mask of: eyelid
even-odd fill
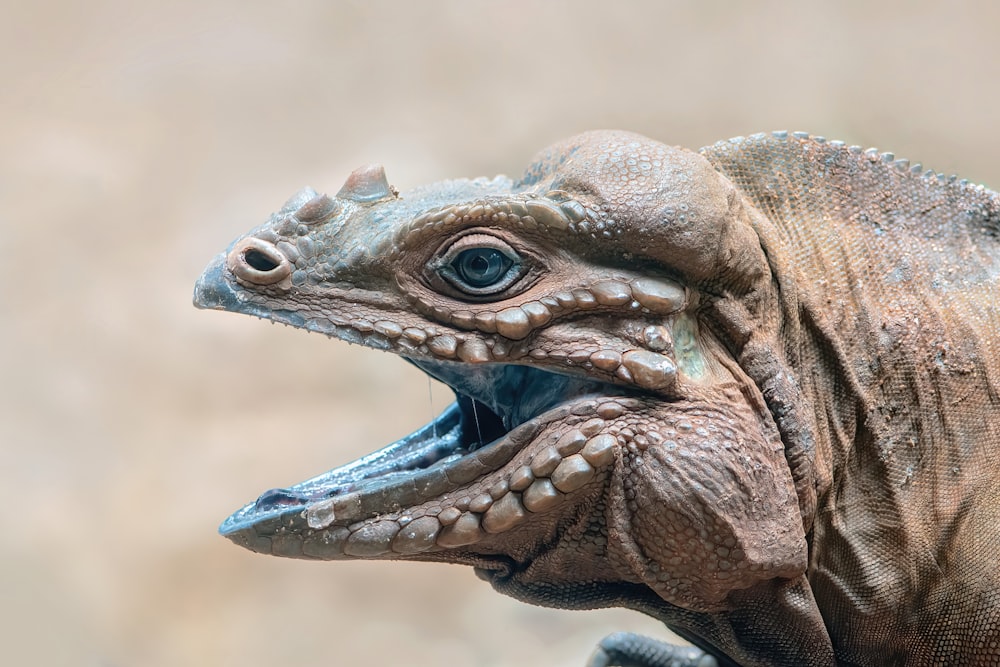
[[[513,261],[518,262],[520,257],[508,244],[496,237],[488,234],[478,233],[473,233],[461,237],[450,244],[441,256],[441,261],[447,263],[454,259],[459,253],[466,249],[482,247],[489,248],[499,251]]]

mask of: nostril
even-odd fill
[[[254,248],[250,248],[245,251],[243,256],[246,263],[256,270],[263,272],[268,272],[272,271],[278,267],[279,263],[274,261],[273,259],[262,252]]]
[[[263,286],[272,285],[281,281],[291,274],[292,267],[289,261],[274,244],[256,237],[250,237],[245,239],[230,251],[227,261],[227,267],[240,282]]]

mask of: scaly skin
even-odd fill
[[[432,424],[370,456],[289,489],[271,490],[227,520],[221,531],[255,551],[293,557],[410,559],[467,563],[505,595],[564,609],[622,605],[654,615],[705,651],[680,652],[628,638],[603,644],[591,664],[695,665],[1000,664],[1000,575],[992,562],[1000,545],[1000,459],[990,449],[1000,438],[996,307],[1000,196],[822,138],[777,133],[730,140],[694,153],[624,132],[593,132],[544,150],[517,183],[506,178],[448,181],[398,195],[377,165],[356,170],[335,198],[305,190],[212,262],[196,286],[196,305],[251,314],[400,354],[455,389],[459,401]]]

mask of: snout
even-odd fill
[[[239,301],[233,288],[225,278],[226,268],[226,254],[220,254],[213,260],[198,279],[194,289],[193,302],[196,307],[203,309],[232,310],[239,305]]]

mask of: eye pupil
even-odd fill
[[[484,274],[489,270],[490,266],[489,260],[481,255],[477,255],[468,262],[468,269],[470,273]]]
[[[497,282],[505,276],[512,263],[504,254],[494,248],[471,248],[461,252],[452,264],[454,269],[460,278],[473,288],[481,288],[489,286]]]

